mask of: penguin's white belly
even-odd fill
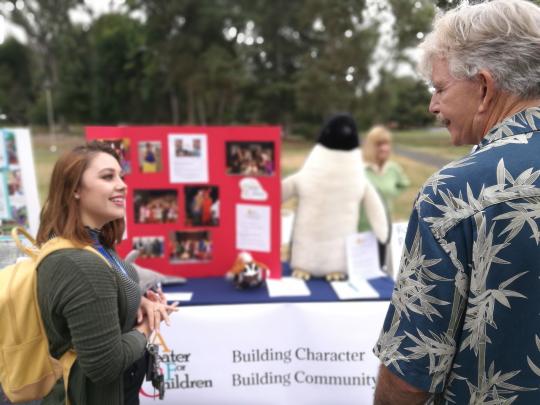
[[[293,234],[293,241],[291,255],[291,264],[293,268],[303,270],[315,276],[323,276],[329,273],[347,271],[345,242],[347,237],[356,232],[360,204],[364,191],[364,177],[360,167],[356,167],[352,170],[343,170],[339,176],[319,170],[313,171],[309,170],[299,172],[298,193],[298,203]]]

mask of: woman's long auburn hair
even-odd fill
[[[75,193],[79,188],[83,174],[94,157],[100,153],[106,153],[112,156],[120,163],[120,159],[113,149],[103,143],[97,141],[94,141],[78,146],[61,156],[57,161],[52,172],[48,195],[46,199],[40,214],[40,224],[36,239],[39,247],[54,236],[63,237],[79,245],[87,245],[93,243],[81,219],[79,200],[75,198]],[[104,225],[100,233],[101,244],[112,249],[121,239],[125,228],[124,218],[109,222]]]

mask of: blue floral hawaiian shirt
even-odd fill
[[[540,404],[540,108],[529,108],[505,120],[490,131],[469,155],[446,166],[429,178],[418,195],[409,223],[398,279],[380,337],[374,349],[375,353],[392,372],[412,385],[435,394],[429,402],[436,404]]]

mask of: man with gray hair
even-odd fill
[[[472,5],[467,3],[436,17],[433,30],[420,46],[423,53],[420,68],[433,85],[434,91],[429,108],[449,130],[453,145],[476,145],[470,154],[447,165],[428,179],[420,191],[411,214],[397,283],[381,334],[374,351],[382,362],[375,395],[376,405],[389,404],[540,404],[540,7],[526,0],[495,0]]]

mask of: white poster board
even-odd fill
[[[0,144],[1,151],[0,166],[0,233],[5,233],[15,225],[21,225],[28,229],[32,235],[36,235],[39,224],[39,215],[40,209],[30,132],[26,127],[25,128],[0,129],[0,136],[2,140]]]
[[[278,405],[328,404],[337,405],[372,404],[379,361],[371,351],[379,335],[389,303],[389,301],[375,302],[297,303],[186,307],[172,315],[172,327],[163,327],[162,332],[167,348],[161,346],[162,368],[167,387],[163,404]],[[144,382],[140,404],[155,404],[151,384]]]

